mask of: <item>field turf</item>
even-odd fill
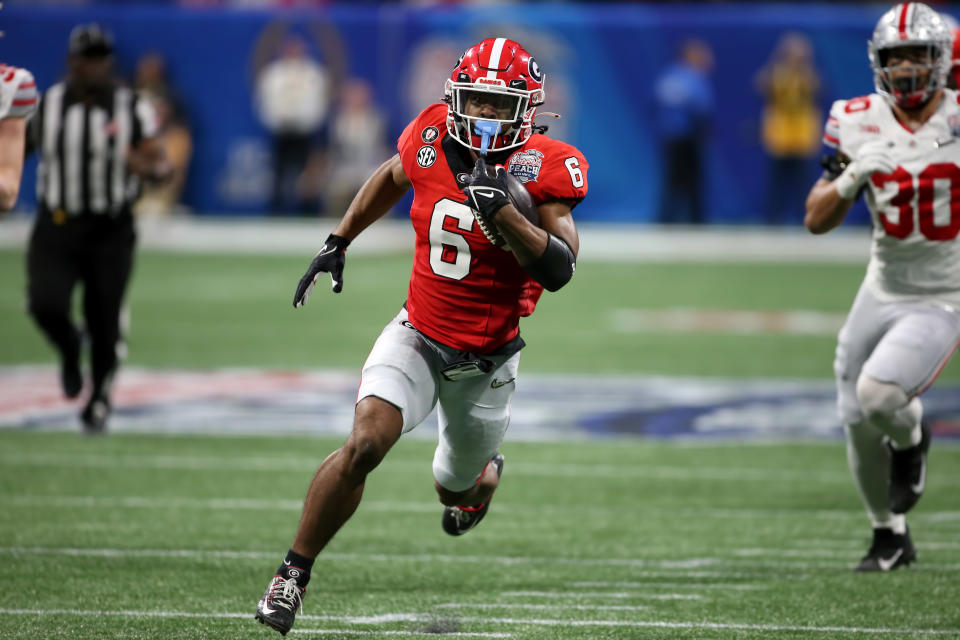
[[[887,575],[858,575],[849,570],[868,545],[869,529],[839,441],[803,442],[604,440],[540,443],[512,443],[507,435],[503,484],[484,523],[458,540],[443,534],[430,474],[431,442],[403,439],[369,480],[362,507],[319,560],[293,638],[477,637],[547,639],[907,638],[960,637],[960,449],[946,441],[934,444],[927,494],[909,519],[920,557],[915,566]],[[76,434],[0,428],[0,638],[236,639],[280,637],[253,621],[254,606],[290,543],[306,486],[318,462],[341,443],[327,438],[124,435],[85,439]],[[627,265],[583,263],[569,289],[543,299],[536,315],[524,321],[524,371],[829,379],[834,336],[612,331],[609,318],[615,309],[699,308],[729,310],[809,310],[844,314],[862,277],[862,265],[675,264]],[[131,292],[130,364],[147,367],[198,369],[232,366],[357,369],[377,332],[403,302],[410,257],[350,257],[341,296],[319,287],[306,309],[291,309],[292,291],[309,257],[175,255],[141,252]],[[0,251],[0,365],[55,362],[50,350],[24,315],[22,251]],[[954,361],[940,379],[956,386],[960,368]]]
[[[910,522],[920,551],[917,565],[886,575],[860,575],[849,570],[866,548],[869,530],[848,477],[841,443],[770,445],[697,442],[684,445],[643,441],[504,445],[506,464],[502,485],[483,524],[460,539],[443,534],[430,476],[431,443],[403,440],[368,481],[364,503],[317,563],[294,637],[328,638],[409,636],[427,638],[445,630],[453,637],[503,637],[536,639],[725,638],[897,638],[960,637],[960,521],[956,501],[960,449],[934,448],[928,491]],[[340,443],[323,439],[116,436],[84,439],[74,434],[0,431],[0,502],[4,516],[0,522],[0,638],[87,638],[226,639],[280,637],[253,621],[253,607],[289,544],[313,465]]]

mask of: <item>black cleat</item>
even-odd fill
[[[903,535],[895,534],[890,528],[878,528],[873,530],[873,541],[867,553],[853,570],[860,572],[888,572],[910,564],[916,560],[916,551],[909,534],[909,528]]]
[[[76,398],[82,390],[83,384],[83,379],[79,364],[76,360],[63,360],[61,364],[60,372],[62,389],[65,396],[71,399]]]
[[[296,613],[302,609],[302,600],[305,589],[298,586],[296,577],[286,578],[279,574],[274,576],[266,591],[258,603],[255,615],[255,619],[284,635],[288,633],[294,624]]]
[[[477,507],[449,506],[445,507],[442,516],[442,529],[451,536],[459,536],[473,528],[486,516],[492,496],[485,503]],[[502,454],[498,453],[490,460],[496,467],[498,478],[503,474],[504,458]]]
[[[889,506],[892,513],[902,514],[906,513],[912,509],[923,494],[925,484],[927,468],[927,459],[931,441],[931,428],[926,422],[921,422],[921,440],[918,445],[902,450],[896,450],[890,447],[891,455],[891,471],[889,495]]]
[[[100,434],[104,432],[106,428],[106,424],[112,410],[109,402],[106,398],[99,396],[93,396],[85,406],[80,415],[81,420],[84,432],[88,434]]]

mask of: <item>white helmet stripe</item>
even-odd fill
[[[497,77],[497,70],[500,65],[500,59],[506,39],[507,38],[497,38],[493,45],[488,65],[489,69],[486,78],[495,80]]]

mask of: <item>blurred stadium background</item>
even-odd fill
[[[439,97],[446,73],[464,47],[490,34],[508,35],[532,51],[547,74],[547,110],[562,113],[549,132],[580,147],[590,162],[590,196],[576,211],[583,247],[575,279],[520,326],[528,342],[507,445],[506,480],[484,529],[454,542],[441,533],[429,476],[433,422],[406,438],[369,483],[367,501],[320,562],[330,573],[313,586],[297,628],[310,637],[423,636],[550,638],[760,638],[959,637],[960,505],[957,500],[960,421],[960,364],[949,364],[924,402],[937,434],[928,493],[911,522],[922,557],[917,567],[875,580],[850,575],[849,566],[863,553],[869,530],[846,465],[833,405],[832,361],[835,337],[863,275],[869,248],[867,213],[859,204],[843,229],[816,239],[802,230],[802,201],[776,217],[768,209],[773,166],[762,136],[764,101],[755,79],[786,33],[802,33],[812,46],[819,84],[814,107],[824,116],[832,100],[872,91],[865,41],[886,4],[660,3],[33,2],[3,2],[0,59],[32,70],[42,90],[61,78],[69,30],[80,22],[100,21],[116,35],[118,69],[131,81],[144,54],[162,56],[193,145],[184,190],[173,206],[143,215],[137,264],[129,295],[129,354],[118,380],[110,438],[79,439],[75,403],[61,400],[54,355],[24,312],[24,250],[32,213],[35,163],[27,164],[18,210],[0,220],[0,546],[0,638],[243,638],[267,636],[251,619],[263,580],[288,543],[312,469],[347,434],[360,366],[377,333],[404,300],[411,257],[403,204],[351,246],[341,296],[319,288],[305,310],[289,306],[295,283],[338,215],[325,191],[339,160],[332,130],[346,87],[367,83],[387,150],[418,109]],[[330,79],[330,121],[318,135],[319,169],[303,178],[318,198],[308,216],[273,215],[271,139],[255,108],[256,78],[275,44],[298,33]],[[712,124],[704,141],[706,225],[656,225],[663,185],[654,84],[689,37],[708,43],[714,54]],[[819,175],[815,151],[796,170],[807,186]]]

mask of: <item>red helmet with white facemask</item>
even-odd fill
[[[535,59],[517,42],[504,38],[488,38],[469,48],[461,57],[445,84],[444,99],[448,106],[447,127],[449,134],[463,145],[476,151],[481,151],[481,137],[475,129],[477,120],[486,120],[499,124],[499,133],[490,140],[488,150],[493,152],[515,148],[523,144],[531,135],[537,106],[544,102],[544,77]],[[497,118],[466,115],[467,106],[471,99],[483,101],[494,106],[499,113]]]
[[[917,2],[908,2],[896,5],[881,17],[868,44],[868,54],[873,71],[876,91],[890,102],[906,109],[914,109],[922,107],[945,85],[951,65],[952,49],[952,34],[940,14],[925,4]],[[891,53],[902,48],[925,50],[924,60],[899,71],[888,63]],[[926,79],[921,76],[926,71]]]

